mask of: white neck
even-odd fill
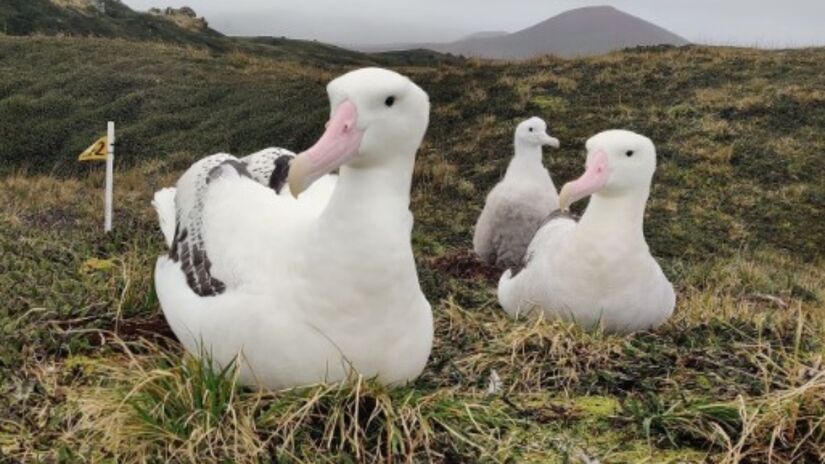
[[[323,294],[328,301],[330,311],[367,310],[362,303],[365,294],[379,303],[370,308],[377,320],[393,317],[408,307],[397,302],[407,300],[421,294],[411,244],[412,215],[409,210],[411,180],[414,162],[414,151],[403,155],[399,153],[387,154],[384,163],[367,167],[350,165],[341,168],[335,189],[326,208],[319,218],[309,240],[310,251],[304,261],[315,277],[311,282],[315,286],[307,290],[307,294]]]
[[[327,207],[320,218],[321,225],[330,226],[350,225],[355,228],[370,227],[372,221],[385,221],[393,219],[401,214],[407,215],[409,210],[411,182],[415,158],[415,149],[410,153],[382,154],[383,164],[365,167],[361,166],[346,166],[342,167],[333,193]]]
[[[543,174],[544,168],[542,161],[542,147],[515,140],[515,155],[509,163],[505,176],[505,180],[509,178],[511,179],[515,178],[522,179],[525,177],[538,174]]]
[[[596,193],[590,198],[589,203],[577,226],[580,236],[586,239],[593,239],[598,240],[608,235],[612,238],[619,238],[626,243],[634,245],[645,245],[643,230],[644,213],[649,193],[649,187],[642,190],[616,196],[609,196]]]

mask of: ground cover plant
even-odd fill
[[[102,38],[0,37],[0,333],[0,460],[11,462],[352,462],[382,460],[394,462],[818,462],[825,459],[825,271],[822,247],[825,230],[825,50],[773,51],[696,47],[629,50],[595,58],[568,60],[545,58],[522,63],[432,60],[425,55],[344,55],[305,44],[262,40],[223,50],[197,45]],[[233,369],[220,369],[185,355],[166,326],[152,288],[153,263],[164,247],[149,203],[153,190],[169,185],[196,158],[219,150],[243,154],[271,145],[304,149],[319,135],[328,112],[324,83],[339,73],[364,65],[390,66],[414,78],[430,95],[433,106],[430,130],[419,153],[413,186],[414,246],[422,285],[434,309],[437,341],[423,376],[410,386],[389,390],[357,376],[343,386],[319,386],[283,392],[256,392],[237,386]],[[583,167],[583,141],[604,128],[627,128],[650,136],[658,146],[659,164],[647,210],[646,229],[649,245],[679,292],[674,318],[656,332],[614,337],[548,321],[511,321],[496,305],[497,271],[478,264],[469,254],[472,227],[486,194],[507,167],[514,124],[531,114],[545,118],[563,146],[544,158],[558,185],[575,177]],[[76,164],[75,156],[101,133],[107,119],[116,120],[119,132],[115,232],[101,234],[101,166]]]

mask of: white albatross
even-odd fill
[[[473,240],[474,250],[477,256],[487,263],[507,269],[520,269],[527,248],[542,222],[553,210],[558,209],[558,196],[556,188],[548,171],[542,163],[542,147],[546,145],[559,149],[559,140],[547,134],[547,124],[540,118],[534,117],[524,121],[517,126],[514,137],[515,153],[507,168],[504,178],[491,190],[486,199],[484,208],[476,223]]]
[[[527,251],[524,270],[514,275],[508,270],[499,280],[498,295],[500,304],[512,316],[542,314],[546,317],[573,321],[584,328],[593,329],[600,325],[606,332],[625,333],[656,328],[672,314],[675,303],[675,294],[672,286],[649,251],[643,232],[643,217],[656,164],[655,146],[648,138],[628,131],[613,130],[600,133],[587,141],[586,171],[580,178],[565,185],[560,192],[560,206],[563,211],[576,201],[590,195],[589,203],[579,222],[564,214],[554,214],[537,232]]]
[[[428,360],[433,338],[432,309],[421,291],[411,247],[412,216],[409,210],[411,180],[416,153],[429,123],[429,99],[425,92],[404,76],[383,69],[367,68],[345,74],[327,85],[332,113],[325,132],[314,146],[293,158],[287,166],[288,189],[297,199],[264,185],[265,174],[252,175],[247,168],[256,166],[227,155],[214,155],[197,162],[178,181],[177,188],[158,191],[154,202],[164,234],[171,243],[170,254],[157,259],[155,285],[164,315],[180,341],[193,355],[206,355],[223,367],[237,359],[242,383],[276,389],[325,382],[338,382],[355,372],[387,384],[401,384],[418,376]],[[325,175],[340,167],[338,178]]]

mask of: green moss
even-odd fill
[[[569,105],[566,99],[559,97],[542,95],[534,98],[531,102],[542,110],[552,114],[558,114],[567,111]]]
[[[586,414],[591,417],[598,417],[605,418],[616,414],[620,406],[617,398],[602,396],[589,395],[587,396],[578,397],[573,399],[573,403],[576,408],[580,409]]]

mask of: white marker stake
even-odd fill
[[[115,129],[114,122],[109,121],[107,131],[107,147],[106,170],[105,210],[104,229],[106,233],[110,232],[112,229],[113,203],[113,171],[114,157]]]

